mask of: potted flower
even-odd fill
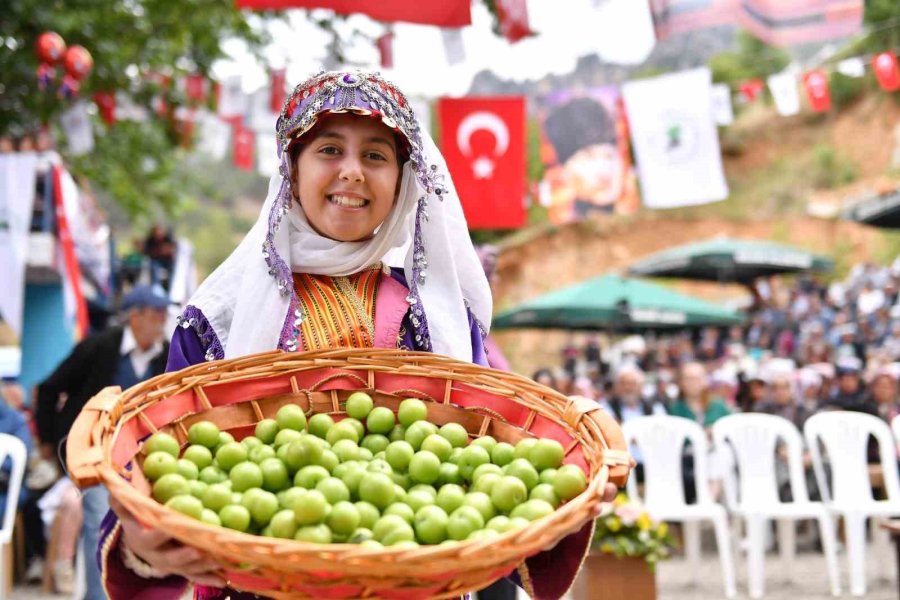
[[[675,545],[666,523],[654,521],[641,505],[629,500],[624,494],[620,494],[612,504],[606,507],[596,523],[590,551],[572,589],[573,597],[577,599],[632,600],[651,600],[656,598],[655,566],[658,561],[668,557]]]

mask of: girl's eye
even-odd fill
[[[319,150],[320,153],[325,154],[334,155],[339,153],[339,149],[334,146],[325,146]]]
[[[375,152],[370,152],[366,154],[367,158],[374,160],[376,160],[383,161],[387,159],[381,153]]]

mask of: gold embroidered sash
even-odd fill
[[[294,285],[304,316],[300,329],[306,351],[321,350],[344,347],[367,348],[374,347],[374,321],[376,293],[381,276],[380,269],[369,269],[347,277],[334,277],[301,273],[293,273]]]

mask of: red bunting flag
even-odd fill
[[[831,108],[831,101],[827,75],[824,70],[819,69],[808,72],[804,75],[803,80],[810,106],[814,112],[828,112]]]
[[[115,110],[116,108],[116,102],[115,95],[110,92],[98,92],[94,94],[94,100],[98,108],[99,113],[102,119],[108,126],[112,126],[116,120]]]
[[[525,140],[525,101],[522,97],[480,98],[467,97],[458,99],[442,98],[438,103],[441,137],[441,148],[463,207],[469,229],[504,229],[521,227],[527,222],[524,201],[526,175]]]
[[[529,24],[528,19],[526,0],[496,0],[496,7],[499,23],[501,33],[509,42],[514,43],[532,34]]]
[[[891,51],[885,51],[873,57],[872,62],[873,69],[880,86],[885,90],[891,92],[900,90],[900,66],[898,66],[898,57]]]
[[[190,103],[204,103],[206,100],[207,89],[206,88],[206,79],[201,73],[195,73],[187,76],[184,81],[185,89],[185,94]]]
[[[739,90],[744,99],[748,102],[754,102],[760,95],[764,89],[765,85],[761,79],[753,79],[740,83]]]
[[[283,107],[287,95],[285,87],[286,79],[286,69],[274,69],[271,74],[271,84],[269,108],[274,113],[280,113]]]
[[[237,168],[251,172],[254,168],[254,158],[255,136],[251,130],[244,128],[242,124],[235,124],[233,135],[233,156],[234,164]]]
[[[394,22],[398,21],[447,27],[461,27],[471,24],[471,0],[449,0],[433,1],[411,0],[380,0],[376,3],[369,0],[236,0],[237,7],[260,10],[283,10],[293,8],[328,8],[340,14],[349,14],[358,13],[366,15],[375,20],[385,22]]]
[[[393,42],[394,34],[390,30],[386,32],[375,41],[380,55],[380,64],[382,68],[388,69],[393,68],[394,64],[393,59]]]

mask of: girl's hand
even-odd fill
[[[162,532],[146,528],[122,505],[114,498],[110,496],[110,506],[120,520],[122,527],[122,536],[121,541],[129,550],[163,576],[176,575],[183,577],[196,584],[217,587],[226,587],[226,582],[214,572],[220,567],[217,563],[197,550],[186,546]]]

